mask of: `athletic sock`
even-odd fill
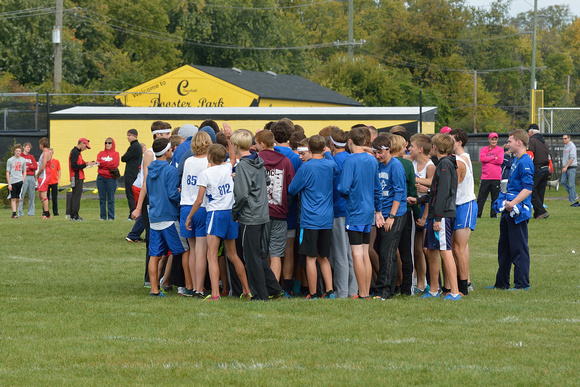
[[[438,293],[436,290],[435,292],[429,291],[430,294],[435,297],[436,297]]]
[[[299,281],[295,280],[293,285],[293,289],[292,290],[294,295],[298,295],[300,294],[301,286],[301,281]]]
[[[458,284],[459,292],[463,294],[464,295],[468,295],[468,287],[467,280],[462,280],[458,279]]]
[[[286,293],[291,294],[292,291],[293,281],[292,279],[284,279],[284,290]]]

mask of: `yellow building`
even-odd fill
[[[304,128],[307,137],[317,133],[326,126],[335,125],[346,130],[350,129],[353,125],[361,123],[374,126],[380,131],[396,125],[404,125],[411,134],[419,131],[420,108],[416,107],[266,107],[262,108],[248,107],[183,108],[139,107],[75,107],[51,113],[50,145],[55,149],[55,156],[62,164],[62,174],[60,184],[69,185],[68,158],[70,151],[80,137],[87,137],[90,141],[92,149],[82,152],[84,161],[95,160],[98,152],[104,149],[104,142],[107,137],[112,137],[116,143],[116,149],[122,156],[128,146],[126,131],[134,127],[139,133],[139,141],[150,147],[153,141],[150,128],[153,121],[160,120],[169,122],[174,128],[187,123],[197,125],[206,119],[212,119],[219,123],[228,122],[234,130],[244,128],[253,132],[264,127],[267,122],[287,117]],[[422,132],[433,133],[437,107],[424,107],[422,111]],[[97,168],[90,168],[85,172],[87,181],[96,180]],[[122,162],[119,168],[123,175],[125,165]]]
[[[342,95],[299,76],[278,74],[270,71],[266,72],[259,72],[242,70],[235,68],[221,68],[205,66],[192,66],[186,65],[131,89],[115,97],[118,105],[136,107],[186,107],[191,108],[214,107],[301,107],[344,106],[363,106],[360,102]]]

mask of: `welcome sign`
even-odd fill
[[[119,105],[135,107],[184,107],[188,108],[203,107],[248,107],[259,97],[255,94],[224,81],[191,66],[187,65],[138,86],[116,96]]]

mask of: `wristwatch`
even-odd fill
[[[394,219],[395,217],[395,215],[390,213],[388,216],[389,219]]]

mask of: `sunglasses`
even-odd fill
[[[105,142],[105,144],[112,144],[112,142]]]

